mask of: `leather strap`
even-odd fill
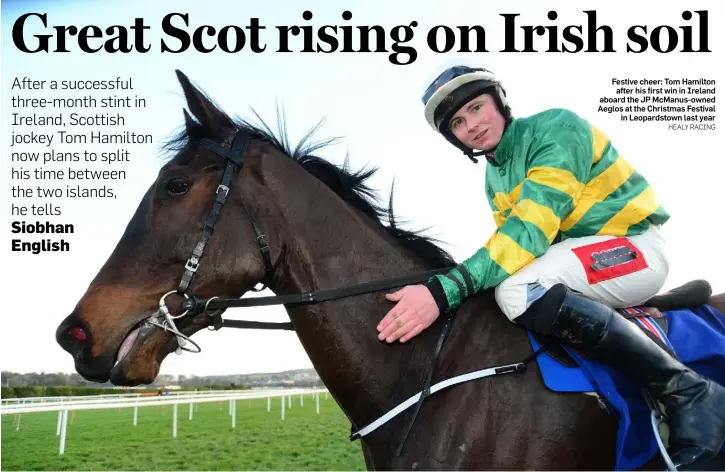
[[[243,165],[243,159],[249,144],[250,137],[245,131],[238,131],[235,136],[229,151],[216,143],[207,139],[202,139],[201,144],[227,160],[227,164],[220,182],[217,188],[213,205],[203,227],[202,233],[188,260],[185,265],[181,280],[176,292],[182,294],[186,292],[197,269],[205,248],[211,237],[217,219],[228,196],[231,184]]]
[[[205,248],[212,235],[216,221],[227,198],[233,181],[243,166],[244,157],[248,149],[251,136],[245,131],[238,131],[228,149],[220,144],[205,138],[200,143],[227,161],[223,175],[217,188],[213,205],[203,227],[202,234],[185,266],[177,292],[183,295],[187,291],[194,275],[197,270]],[[254,229],[265,267],[265,280],[273,273],[273,266],[271,261],[270,252],[266,237],[242,200],[242,204]]]
[[[438,343],[434,352],[426,379],[420,396],[413,414],[404,433],[396,453],[396,457],[400,457],[405,444],[424,401],[430,394],[430,387],[436,364],[446,338],[450,330],[452,322],[452,313],[446,319],[446,320],[438,340]]]
[[[365,282],[358,284],[340,288],[276,296],[247,298],[241,299],[235,298],[228,299],[216,298],[209,299],[192,296],[181,303],[184,311],[188,310],[190,315],[197,315],[206,311],[212,312],[229,308],[279,305],[294,306],[313,304],[321,302],[381,291],[424,281],[434,275],[446,272],[451,268],[433,270],[397,278],[387,279]]]

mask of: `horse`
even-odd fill
[[[377,169],[350,170],[347,166],[336,166],[312,154],[327,142],[313,143],[308,134],[293,150],[283,132],[276,137],[269,127],[230,117],[180,71],[176,73],[186,100],[185,127],[167,143],[166,150],[172,154],[143,198],[112,253],[55,335],[59,344],[73,356],[77,372],[87,379],[127,386],[153,382],[165,357],[179,347],[181,340],[210,325],[212,317],[203,316],[174,318],[177,334],[145,323],[159,308],[159,300],[169,295],[169,313],[178,313],[183,302],[170,296],[180,283],[200,297],[241,297],[262,283],[277,295],[312,292],[455,266],[453,258],[424,234],[399,228],[392,211],[392,196],[387,209],[381,205],[367,182]],[[523,372],[480,379],[448,388],[426,398],[399,454],[397,450],[411,415],[399,415],[360,440],[368,469],[460,469],[612,470],[617,422],[591,395],[552,392],[543,385],[535,362]],[[490,291],[469,298],[449,320],[441,316],[434,325],[406,343],[387,344],[378,340],[376,325],[391,307],[382,290],[318,303],[285,305],[291,324],[325,386],[355,429],[369,424],[421,389],[445,322],[452,323],[437,358],[434,382],[486,367],[513,364],[533,353],[525,331],[506,320]],[[248,134],[242,169],[231,175],[220,156],[239,131]],[[198,252],[201,240],[203,256],[192,263],[189,254]],[[725,293],[711,301],[725,309]],[[224,208],[214,206],[223,197]]]

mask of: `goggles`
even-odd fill
[[[454,66],[441,73],[427,88],[422,98],[423,104],[426,105],[435,92],[444,85],[457,77],[474,72],[486,72],[491,73],[489,70],[481,68],[473,68],[465,66]]]

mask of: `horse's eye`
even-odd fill
[[[166,192],[168,196],[173,197],[178,197],[182,196],[187,193],[191,185],[185,180],[181,178],[174,178],[167,181],[165,186]]]

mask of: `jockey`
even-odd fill
[[[379,340],[405,342],[432,324],[439,315],[457,308],[466,297],[495,286],[496,303],[513,323],[544,335],[549,335],[642,383],[665,407],[670,428],[670,456],[678,469],[717,455],[725,439],[725,387],[704,378],[669,355],[633,324],[612,309],[643,304],[663,287],[669,269],[660,227],[670,218],[646,180],[628,164],[602,132],[569,110],[551,109],[526,118],[513,118],[500,81],[488,70],[455,65],[444,72],[424,91],[425,118],[433,129],[475,162],[478,155],[487,158],[485,190],[498,229],[480,250],[445,275],[435,276],[425,284],[406,287],[386,297],[396,304],[378,325]]]

